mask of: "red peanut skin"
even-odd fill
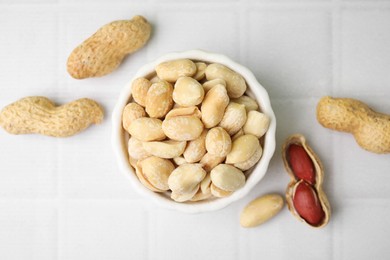
[[[317,195],[315,191],[311,185],[304,181],[301,181],[298,185],[295,190],[295,195],[294,193],[293,201],[294,207],[298,214],[311,225],[316,226],[320,225],[324,218],[325,214],[323,210]]]
[[[288,148],[289,163],[291,168],[292,168],[294,174],[297,178],[302,179],[313,185],[315,184],[315,172],[312,160],[311,159],[305,150],[301,145],[293,144],[291,144]]]

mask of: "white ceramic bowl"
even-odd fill
[[[197,213],[216,210],[223,208],[235,201],[244,197],[264,176],[268,168],[269,163],[275,151],[275,140],[276,120],[271,105],[267,91],[259,83],[254,76],[252,72],[245,67],[233,61],[224,55],[207,52],[199,50],[184,51],[186,52],[169,53],[141,67],[121,92],[112,115],[112,141],[113,147],[120,170],[128,177],[130,182],[136,191],[145,197],[151,199],[157,204],[163,207],[189,213]],[[133,80],[139,77],[145,77],[154,72],[155,66],[162,62],[184,58],[211,63],[219,63],[224,65],[235,71],[243,76],[248,86],[247,94],[256,99],[260,106],[262,112],[270,117],[270,126],[265,136],[262,157],[258,163],[253,167],[244,187],[235,192],[230,196],[224,198],[195,202],[179,203],[172,200],[166,195],[153,192],[143,186],[139,181],[128,161],[127,142],[129,137],[122,127],[121,118],[123,109],[129,101],[131,97],[131,84]]]

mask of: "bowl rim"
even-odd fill
[[[187,213],[198,213],[212,211],[221,209],[238,200],[246,196],[252,189],[266,174],[270,161],[274,155],[276,142],[276,119],[270,101],[268,93],[264,87],[259,83],[252,72],[247,68],[222,54],[214,53],[202,50],[196,49],[185,51],[168,53],[144,65],[136,72],[128,83],[123,88],[120,93],[112,113],[112,132],[111,141],[117,163],[121,172],[125,174],[129,179],[134,189],[141,195],[150,199],[160,206],[168,209],[172,209]],[[246,183],[244,187],[236,191],[231,195],[227,197],[208,201],[189,203],[179,203],[164,197],[146,188],[140,183],[128,161],[127,148],[125,144],[121,118],[123,109],[128,102],[131,96],[131,87],[132,83],[136,78],[149,75],[154,72],[155,66],[162,62],[172,60],[181,59],[185,58],[197,61],[204,61],[212,63],[219,63],[224,65],[235,71],[243,76],[251,93],[255,96],[256,100],[261,107],[262,112],[270,117],[270,125],[264,139],[263,154],[260,160],[253,169],[251,176]]]

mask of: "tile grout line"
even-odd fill
[[[340,88],[341,70],[341,34],[341,0],[333,0],[332,17],[332,26],[331,24],[332,32],[331,50],[332,58],[332,76],[331,95],[334,96],[338,93]],[[338,246],[341,241],[336,241],[338,237],[335,232],[339,232],[334,224],[331,227],[332,231],[331,235],[332,239],[332,259],[338,259],[339,251],[343,249]],[[336,153],[335,149],[336,145],[335,137],[331,135],[332,149],[333,158]],[[335,195],[334,187],[331,192]],[[330,186],[335,187],[335,184]],[[333,177],[333,182],[335,181]]]

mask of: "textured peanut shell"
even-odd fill
[[[300,134],[295,134],[288,137],[284,144],[282,148],[282,155],[284,166],[291,179],[286,190],[286,200],[288,208],[293,215],[299,220],[307,224],[312,227],[316,228],[320,228],[326,226],[329,221],[331,214],[331,210],[329,202],[326,195],[323,190],[322,186],[324,175],[324,169],[322,163],[317,155],[307,143],[305,137]],[[297,144],[302,146],[305,150],[311,159],[315,168],[316,180],[314,187],[317,192],[318,198],[321,204],[322,208],[325,213],[324,221],[317,226],[311,225],[302,218],[300,216],[294,208],[293,199],[297,185],[299,184],[299,179],[297,179],[292,170],[289,164],[289,160],[287,152],[288,147],[292,144]]]
[[[317,121],[323,126],[327,128],[339,131],[352,133],[357,143],[365,150],[380,154],[390,153],[390,115],[379,113],[373,110],[361,101],[349,98],[333,98],[325,95],[319,102],[317,106]]]
[[[117,68],[120,64],[125,56],[136,51],[145,45],[149,38],[151,33],[151,26],[143,16],[136,16],[129,20],[123,20],[115,21],[103,26],[95,33],[81,44],[74,49],[70,55],[67,62],[67,71],[73,78],[80,79],[91,77],[98,77],[108,74]]]
[[[74,135],[82,131],[92,124],[98,124],[102,122],[104,115],[102,107],[96,102],[90,99],[84,98],[57,107],[54,102],[45,97],[35,96],[23,98],[3,108],[0,114],[0,124],[9,134],[39,134],[56,137],[66,137]]]

